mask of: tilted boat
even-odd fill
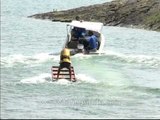
[[[102,53],[102,51],[104,47],[105,40],[104,36],[101,32],[103,27],[103,23],[99,22],[95,22],[83,21],[74,21],[76,20],[72,21],[71,23],[67,24],[67,38],[65,43],[63,47],[69,48],[71,52],[71,55],[74,55],[78,53],[83,53],[87,54],[85,53],[87,52],[83,52],[84,46],[82,44],[81,45],[77,39],[74,39],[72,32],[74,28],[86,29],[85,30],[86,33],[85,38],[89,37],[88,34],[89,31],[93,31],[91,32],[97,37],[98,41],[98,45],[97,50],[93,51],[92,50],[88,52],[87,53],[90,54],[98,54]]]
[[[101,32],[103,27],[103,23],[97,22],[79,21],[72,21],[71,23],[67,24],[67,38],[65,43],[63,47],[63,48],[67,48],[70,49],[71,55],[74,55],[79,53],[88,54],[101,54],[103,49],[105,40],[104,36]],[[83,43],[80,43],[80,41],[85,39],[86,42],[88,37],[89,38],[90,37],[89,32],[93,32],[92,33],[95,37],[96,35],[97,41],[96,40],[97,46],[96,50],[90,50],[86,52]],[[76,79],[74,69],[72,65],[71,68],[71,74],[70,76],[69,70],[64,68],[64,69],[61,70],[59,75],[59,79],[67,79],[72,81],[76,81]],[[57,80],[57,74],[59,66],[52,66],[51,70],[52,74],[52,79],[53,81]],[[82,33],[85,31],[85,34],[82,36],[78,38],[75,38],[73,31],[75,28],[81,30],[79,29],[84,30]]]

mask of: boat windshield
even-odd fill
[[[94,22],[80,21],[73,21],[67,25],[69,26],[82,28],[86,28],[84,29],[94,31],[100,33],[102,29],[103,25],[103,23],[98,22]]]

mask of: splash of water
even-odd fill
[[[48,77],[49,79],[51,75],[47,73],[45,73],[32,77],[23,79],[19,82],[24,83],[29,83],[27,84],[32,83],[32,84],[43,83],[48,82],[47,79]]]
[[[90,55],[86,54],[86,55],[82,53],[80,53],[75,55],[74,54],[73,58],[86,59],[93,57],[91,56],[93,55]]]
[[[112,51],[106,51],[104,55],[113,59],[118,60],[129,63],[135,63],[148,65],[153,67],[157,67],[160,66],[160,58],[159,56],[155,56],[143,55],[129,54],[130,55],[126,54],[119,53]]]
[[[17,64],[19,63],[26,64],[37,64],[46,62],[50,60],[57,61],[59,61],[59,55],[50,55],[47,53],[41,53],[31,56],[27,56],[20,54],[11,55],[6,57],[1,58],[1,65],[5,67],[12,67]]]
[[[89,83],[98,83],[98,81],[95,81],[97,80],[92,77],[85,74],[78,74],[76,75],[77,81],[81,81]]]
[[[47,73],[43,73],[41,74],[40,74],[36,76],[31,77],[20,80],[21,83],[32,84],[47,83],[57,84],[66,85],[68,85],[74,83],[66,79],[60,79],[56,81],[52,81],[51,78],[51,74]],[[98,81],[97,81],[93,78],[90,76],[88,76],[84,74],[77,74],[76,76],[77,82],[81,82],[92,83],[98,83]]]

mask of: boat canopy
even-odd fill
[[[84,28],[87,30],[96,31],[94,32],[99,32],[100,33],[102,29],[103,25],[103,23],[99,22],[95,22],[81,21],[73,21],[70,23],[66,25],[75,27]]]

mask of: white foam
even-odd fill
[[[68,85],[72,83],[72,82],[66,79],[60,79],[51,83],[55,84],[66,85]]]
[[[83,59],[90,58],[93,56],[91,55],[86,54],[88,55],[86,55],[82,53],[78,53],[80,54],[76,54],[73,56],[71,57],[76,58]]]
[[[1,58],[1,61],[2,65],[6,65],[10,66],[8,65],[12,66],[14,62],[15,63],[18,62],[23,63],[24,63],[24,62],[27,58],[27,57],[20,54],[16,54],[18,55],[12,55],[5,57]]]
[[[89,83],[97,83],[99,82],[95,80],[97,79],[92,78],[92,77],[85,74],[77,74],[75,75],[77,79],[77,81],[81,81]]]
[[[72,82],[66,79],[60,79],[51,83],[55,84],[68,85],[73,83],[77,83],[78,81],[78,83],[82,82],[91,83],[98,83],[95,79],[90,76],[89,76],[85,74],[76,74],[75,76],[77,81],[76,82]]]
[[[36,61],[36,62],[41,63],[46,61],[50,59],[51,59],[51,55],[50,57],[47,53],[39,53],[41,54],[37,54],[33,56],[33,59],[37,60]]]
[[[60,79],[56,81],[52,81],[51,78],[51,74],[47,73],[43,73],[41,74],[40,74],[36,76],[31,77],[20,80],[21,83],[29,84],[33,84],[46,83],[56,84],[65,85],[72,85],[70,84],[74,83],[76,82],[72,82],[66,79]],[[89,76],[85,74],[77,74],[76,77],[78,83],[84,81],[82,82],[91,83],[98,83],[95,79],[90,76]]]
[[[33,84],[46,83],[57,84],[64,85],[68,85],[72,83],[73,82],[68,81],[70,80],[64,79],[60,79],[56,81],[52,81],[51,76],[51,74],[47,73],[43,73],[41,74],[40,74],[36,76],[31,77],[20,80],[21,83],[29,84]]]
[[[112,51],[107,51],[106,50],[105,55],[110,56],[114,59],[118,59],[129,63],[137,63],[149,65],[155,67],[156,67],[160,66],[160,57],[156,56],[143,55],[129,54],[125,54],[119,53]]]
[[[24,79],[23,79],[19,82],[24,83],[33,83],[31,84],[43,83],[48,82],[47,79],[48,78],[52,77],[51,76],[51,74],[45,73],[32,77]]]
[[[1,64],[6,67],[11,67],[17,64],[17,63],[28,64],[34,64],[43,63],[49,60],[58,61],[59,61],[59,55],[50,55],[47,53],[40,53],[36,54],[32,56],[27,56],[20,54],[10,55],[6,57],[1,58]]]

